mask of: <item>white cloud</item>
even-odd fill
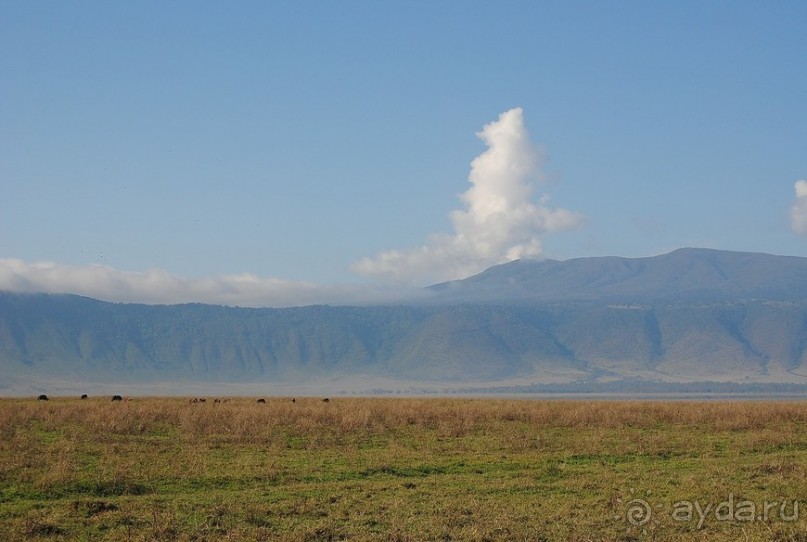
[[[796,198],[792,206],[790,211],[791,227],[794,232],[798,234],[807,236],[807,180],[800,180],[795,183]]]
[[[450,212],[450,216],[454,229],[454,234],[434,234],[423,246],[405,250],[390,250],[354,263],[353,270],[363,274],[391,278],[402,282],[446,280],[460,278],[476,273],[492,265],[520,258],[534,258],[542,256],[541,236],[545,233],[579,228],[583,222],[583,215],[563,209],[550,207],[548,196],[544,195],[536,203],[532,201],[534,186],[541,178],[541,157],[524,126],[522,109],[514,108],[501,114],[498,120],[488,124],[476,135],[487,144],[488,149],[472,161],[469,179],[471,187],[459,197],[467,208]]]
[[[169,304],[194,302],[251,307],[276,307],[318,304],[371,304],[397,301],[426,293],[422,291],[399,288],[368,287],[364,285],[321,285],[305,282],[263,277],[250,274],[213,276],[193,279],[177,277],[163,270],[151,270],[143,272],[131,272],[100,265],[72,266],[49,262],[27,263],[18,259],[0,259],[0,290],[19,292],[71,293],[108,301],[156,304]]]

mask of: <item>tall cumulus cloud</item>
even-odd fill
[[[489,148],[472,161],[469,178],[470,188],[459,196],[466,208],[450,212],[450,217],[454,230],[453,234],[433,234],[423,246],[409,249],[385,251],[373,257],[366,257],[354,263],[353,270],[366,275],[390,278],[402,282],[457,279],[476,273],[492,265],[522,258],[539,258],[543,251],[541,237],[547,233],[580,228],[584,217],[578,213],[550,206],[548,196],[544,195],[533,201],[536,184],[542,180],[541,154],[531,141],[524,123],[522,108],[515,108],[501,114],[498,120],[487,124],[477,135]]]
[[[790,213],[791,227],[794,232],[801,235],[807,236],[807,180],[800,180],[795,183],[796,198],[791,208]]]

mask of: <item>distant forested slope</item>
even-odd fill
[[[344,307],[317,306],[282,309],[248,309],[201,305],[155,306],[107,303],[75,296],[32,294],[0,294],[0,371],[8,375],[18,372],[94,380],[192,380],[207,381],[298,380],[338,374],[370,374],[410,379],[469,382],[525,377],[577,380],[627,377],[740,380],[767,375],[786,382],[792,373],[807,375],[807,303],[762,301],[634,306],[587,304],[558,304],[541,306],[491,305]]]

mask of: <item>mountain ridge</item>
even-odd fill
[[[650,259],[604,258],[541,262],[513,262],[494,267],[467,279],[433,287],[431,299],[393,305],[244,308],[201,304],[155,305],[112,303],[66,294],[36,294],[0,293],[0,390],[32,389],[54,380],[77,383],[264,383],[268,386],[340,379],[372,382],[376,380],[434,383],[463,390],[470,386],[492,389],[556,384],[582,388],[627,382],[807,385],[807,258],[685,249]]]
[[[472,277],[439,284],[429,287],[438,302],[501,302],[517,300],[524,302],[573,301],[649,302],[656,301],[725,301],[733,299],[807,299],[807,258],[756,253],[727,251],[712,249],[682,248],[659,256],[628,258],[611,256],[552,260],[518,260],[494,266]]]

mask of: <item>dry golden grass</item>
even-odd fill
[[[807,402],[675,402],[337,398],[333,400],[273,398],[262,404],[243,398],[193,404],[181,398],[145,398],[117,403],[104,399],[53,398],[49,401],[0,399],[0,533],[8,533],[2,540],[569,540],[754,540],[807,541]],[[778,512],[758,521],[705,519],[680,522],[670,515],[677,501],[719,504],[729,498],[761,505],[770,501],[802,504],[803,514],[793,520]],[[628,521],[629,504],[639,499],[651,505],[651,519],[639,526]]]

